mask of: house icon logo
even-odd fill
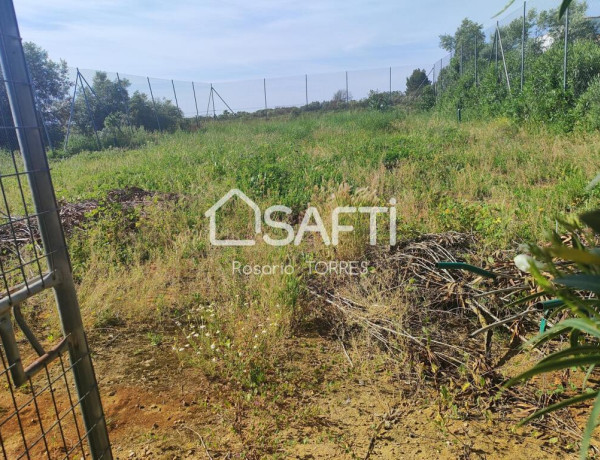
[[[236,196],[248,205],[254,211],[254,229],[256,234],[261,234],[261,210],[248,196],[238,189],[231,189],[218,201],[209,209],[205,212],[205,216],[210,219],[209,230],[210,241],[212,245],[219,246],[252,246],[256,244],[256,240],[229,240],[231,239],[221,240],[217,239],[216,222],[216,212],[222,207],[231,199]]]

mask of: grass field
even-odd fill
[[[288,221],[296,225],[308,204],[318,207],[329,229],[329,211],[338,206],[386,206],[392,196],[397,200],[399,241],[421,234],[448,231],[475,232],[482,256],[500,249],[515,249],[519,242],[544,240],[544,232],[555,227],[555,217],[568,217],[598,204],[598,193],[585,190],[600,168],[600,134],[553,135],[540,128],[521,128],[505,120],[461,124],[434,116],[399,112],[349,111],[264,120],[237,120],[208,123],[195,133],[176,133],[138,150],[111,150],[50,161],[57,197],[68,202],[103,198],[109,190],[136,187],[159,193],[147,207],[125,211],[109,204],[101,205],[82,228],[76,230],[68,239],[85,320],[99,347],[100,376],[108,387],[122,383],[109,365],[113,351],[102,347],[108,334],[127,334],[127,340],[114,353],[135,356],[154,350],[152,369],[164,370],[173,392],[178,388],[177,372],[183,372],[192,389],[203,388],[192,398],[204,411],[194,426],[208,439],[210,449],[242,453],[250,457],[299,455],[305,444],[313,445],[318,457],[362,456],[378,424],[371,417],[356,423],[365,431],[327,426],[326,399],[341,390],[359,393],[365,384],[388,395],[371,394],[372,400],[401,399],[405,362],[391,358],[358,332],[341,348],[318,323],[308,321],[315,315],[307,301],[305,260],[363,260],[368,246],[367,216],[352,220],[358,231],[343,236],[338,247],[325,246],[317,238],[305,238],[301,245],[275,248],[261,243],[247,248],[216,248],[209,245],[207,210],[232,187],[241,189],[262,208],[281,203],[294,210]],[[193,434],[183,442],[139,420],[139,431],[119,431],[119,420],[128,414],[114,408],[116,444],[123,440],[150,447],[170,442],[182,450],[199,441]],[[227,234],[252,238],[252,222],[245,207],[227,209],[220,221]],[[261,276],[232,274],[232,260],[248,264],[293,264],[296,272]],[[450,434],[453,425],[442,417],[430,431],[458,449],[464,448]],[[441,394],[436,382],[428,382],[421,397],[433,401]],[[396,322],[413,307],[397,296]],[[107,396],[109,410],[125,402]],[[422,456],[442,451],[433,442]],[[487,421],[472,425],[483,433]],[[365,438],[357,444],[351,441],[356,435]],[[445,411],[427,415],[433,420]],[[51,323],[46,332],[57,334]]]

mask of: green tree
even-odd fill
[[[52,141],[57,143],[62,137],[62,129],[68,116],[68,94],[71,84],[69,80],[67,63],[63,60],[55,61],[51,60],[47,52],[33,42],[24,42],[23,48],[32,81],[38,109],[42,116]],[[8,99],[4,84],[2,84],[0,90],[0,122],[5,126],[12,126],[12,119]],[[0,146],[15,148],[17,144],[14,133],[0,138]]]
[[[406,80],[406,94],[412,96],[416,96],[420,95],[425,87],[431,85],[431,83],[425,70],[420,69],[416,68],[413,72]]]
[[[445,50],[451,53],[460,53],[462,49],[463,59],[466,61],[474,58],[475,46],[475,38],[481,44],[484,42],[485,36],[482,25],[465,18],[457,29],[454,35],[445,34],[440,36],[440,47]]]
[[[158,130],[160,125],[160,129],[168,131],[172,131],[176,129],[183,118],[183,114],[170,100],[162,99],[156,99],[154,103],[150,100],[146,94],[137,91],[130,97],[130,115],[132,123],[136,126],[143,127],[147,130]]]
[[[101,131],[105,126],[105,120],[110,114],[117,113],[125,113],[129,102],[129,98],[127,90],[130,84],[128,80],[124,79],[119,82],[117,79],[113,80],[109,79],[105,72],[96,72],[91,83],[91,89],[83,82],[84,93],[79,85],[74,115],[74,123],[83,134],[91,134],[93,130],[92,124],[90,118],[93,119],[96,129]]]

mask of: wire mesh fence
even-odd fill
[[[2,110],[0,137],[0,378],[0,455],[6,459],[21,459],[112,458],[99,392],[77,302],[66,245],[43,142],[44,138],[49,139],[49,126],[44,126],[42,112],[36,109],[35,93],[30,80],[12,3],[8,0],[0,0],[0,101],[11,110]],[[31,315],[21,310],[31,308],[31,298],[47,295],[52,287],[59,312],[47,311],[48,315],[58,313],[63,333],[60,337],[39,339],[39,331],[29,326]]]
[[[72,153],[82,150],[93,150],[116,146],[136,146],[144,143],[152,132],[174,131],[177,127],[195,130],[204,122],[217,118],[267,116],[271,113],[288,113],[368,105],[382,100],[383,95],[391,106],[408,100],[407,81],[415,69],[422,68],[425,76],[419,87],[431,86],[436,102],[454,82],[462,78],[464,85],[479,85],[493,73],[499,89],[512,93],[521,90],[529,78],[529,61],[555,44],[569,44],[587,34],[598,36],[599,22],[585,16],[587,6],[582,3],[575,4],[576,13],[567,28],[568,18],[558,19],[555,0],[531,0],[505,13],[489,27],[470,30],[467,26],[448,48],[449,53],[438,61],[425,66],[404,65],[391,67],[240,81],[201,82],[172,80],[77,68],[69,69],[64,84],[66,91],[40,104],[39,117],[42,124],[45,143],[49,149]],[[569,46],[565,46],[565,62],[547,70],[566,80]],[[4,118],[7,110],[0,110]],[[0,106],[6,106],[0,98]]]

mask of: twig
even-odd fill
[[[349,363],[350,367],[350,368],[354,368],[353,363],[350,357],[347,352],[343,342],[339,337],[338,340],[341,346],[343,352]]]
[[[207,448],[202,436],[199,433],[188,426],[187,425],[183,425],[182,427],[190,431],[196,435],[199,439],[203,448],[204,448],[206,454],[209,460],[213,460],[213,458],[210,454],[209,450]]]

